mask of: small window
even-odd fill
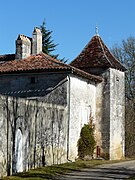
[[[119,81],[119,77],[117,75],[116,77],[116,81]]]
[[[37,83],[36,82],[36,81],[35,77],[31,77],[30,79],[30,83],[33,84]]]

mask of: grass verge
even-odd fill
[[[39,180],[43,179],[45,180],[50,179],[55,180],[53,179],[58,179],[59,175],[63,174],[68,172],[77,171],[84,168],[92,168],[98,165],[108,163],[112,163],[119,162],[121,161],[114,161],[100,160],[96,160],[84,161],[78,160],[78,161],[70,163],[66,163],[59,165],[48,166],[34,169],[29,170],[31,171],[15,174],[17,175],[13,176],[4,177],[2,180],[35,180]]]

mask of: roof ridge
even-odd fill
[[[102,45],[103,49],[103,50],[105,54],[107,59],[110,63],[113,67],[113,65],[109,60],[104,50],[104,47],[103,46],[104,45],[112,57],[120,64],[122,65],[120,66],[124,66],[119,60],[115,57],[104,43],[103,44],[103,45],[102,44],[102,43],[100,44]],[[99,40],[100,42],[102,41],[100,39],[102,38],[100,38]],[[127,69],[125,67],[123,68]]]
[[[38,53],[44,56],[45,58],[47,55],[48,58],[46,59],[54,61],[56,63],[62,65],[64,65],[69,66],[63,62],[62,62],[59,60],[50,56],[51,55],[46,54],[42,52],[40,53]]]
[[[81,51],[79,54],[79,55],[76,56],[73,61],[70,62],[70,64],[74,62],[74,60],[75,62],[78,57],[79,59],[79,57],[85,50],[86,49],[87,49],[89,45],[90,45],[93,38],[95,37],[99,37],[100,39],[100,36],[96,34],[95,34],[85,46]]]
[[[105,52],[103,45],[105,46],[105,44],[102,45],[101,39],[100,36],[97,36],[98,39],[102,49],[104,55],[109,63],[112,65],[112,64],[108,58]],[[107,50],[109,51],[108,47]]]

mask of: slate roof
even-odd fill
[[[25,59],[8,61],[4,62],[1,62],[0,67],[0,74],[20,73],[33,72],[33,73],[36,72],[60,71],[68,71],[74,74],[76,74],[80,76],[84,77],[91,80],[98,81],[102,81],[102,78],[94,75],[92,75],[76,68],[59,61],[55,59],[50,56],[43,53],[39,53],[41,54],[33,55],[32,55]]]
[[[88,68],[100,67],[105,68],[114,68],[123,71],[127,70],[126,69],[113,55],[109,50],[102,40],[100,36],[99,35],[95,35],[82,51],[82,52],[69,64],[73,66],[81,69]]]

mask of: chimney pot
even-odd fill
[[[35,55],[40,53],[41,51],[42,53],[42,35],[41,30],[37,27],[35,27],[33,32],[32,43],[32,55]]]
[[[18,37],[16,41],[16,52],[15,59],[18,60],[26,58],[30,56],[31,52],[31,41],[30,40],[27,36],[23,35],[18,35]]]

